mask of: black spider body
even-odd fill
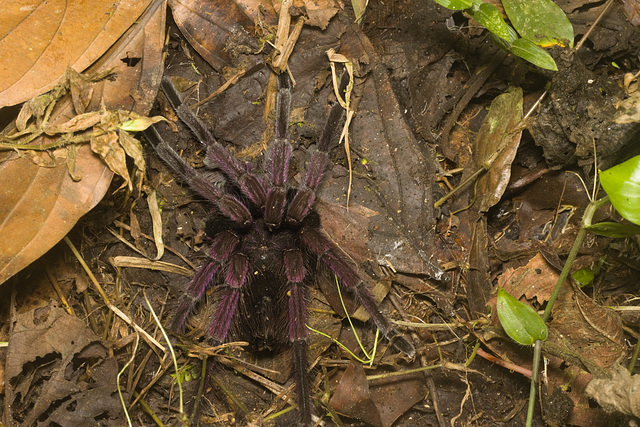
[[[298,225],[292,225],[271,230],[260,216],[258,209],[251,227],[235,229],[235,233],[239,238],[237,253],[246,254],[248,261],[248,272],[243,289],[239,296],[237,313],[232,321],[229,330],[233,337],[250,343],[250,350],[259,352],[266,351],[277,352],[285,348],[290,342],[287,326],[289,322],[288,289],[286,285],[288,280],[283,264],[286,252],[295,251],[305,247],[300,238],[300,231],[304,228],[319,228],[320,222],[317,213],[313,211]],[[317,263],[316,256],[302,249],[302,261],[304,276],[301,280],[306,286],[311,278],[316,277]],[[207,234],[213,237],[226,230],[220,228],[221,223],[234,229],[234,224],[229,224],[217,215],[208,220]],[[213,279],[213,283],[225,283],[225,271],[219,271]]]
[[[231,333],[249,341],[255,350],[276,350],[286,345],[291,348],[301,423],[307,424],[311,419],[310,388],[308,378],[306,311],[305,290],[320,269],[335,274],[344,288],[353,293],[369,313],[376,326],[401,351],[410,356],[415,353],[412,344],[397,332],[378,308],[355,264],[322,231],[319,217],[314,208],[315,194],[327,166],[330,144],[342,118],[342,109],[338,104],[331,109],[325,129],[310,157],[302,182],[294,186],[288,181],[291,146],[287,138],[287,132],[290,104],[290,82],[286,73],[278,76],[276,107],[275,139],[265,154],[263,173],[253,173],[249,165],[238,160],[216,141],[190,110],[183,106],[169,81],[163,81],[163,86],[181,118],[207,148],[207,165],[225,175],[227,183],[222,185],[197,172],[155,134],[157,152],[190,186],[213,205],[214,213],[207,229],[211,242],[208,258],[196,273],[179,302],[174,321],[175,329],[181,330],[210,285],[218,287],[220,299],[209,327],[210,336],[223,342]],[[341,84],[343,92],[348,80],[343,77]]]

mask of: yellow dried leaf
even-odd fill
[[[118,142],[118,136],[116,132],[110,131],[105,134],[98,136],[92,138],[90,144],[92,151],[99,155],[114,173],[122,177],[129,189],[132,190],[132,185],[126,165],[126,155],[124,150]]]
[[[95,111],[78,115],[64,123],[57,125],[47,126],[43,131],[48,135],[53,135],[63,133],[76,132],[85,130],[94,126],[102,121],[104,113],[99,111]]]
[[[126,131],[120,129],[118,132],[120,145],[122,146],[128,156],[132,158],[137,168],[144,174],[146,170],[146,164],[143,155],[143,149],[141,143]]]
[[[145,130],[150,126],[161,121],[167,121],[163,116],[146,117],[138,116],[138,117],[128,120],[121,122],[120,128],[126,131],[136,132]]]

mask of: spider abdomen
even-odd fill
[[[305,276],[310,267],[302,255],[298,226],[283,226],[274,230],[261,218],[256,218],[248,228],[233,232],[239,237],[233,253],[229,255],[219,272],[217,281],[222,284],[220,291],[224,294],[234,289],[238,289],[238,302],[237,309],[230,326],[230,338],[249,342],[251,352],[280,352],[290,343],[289,329],[290,317],[288,300],[292,282],[305,286]],[[212,237],[214,243],[220,240],[220,236],[230,232],[225,230]]]
[[[238,312],[233,327],[232,333],[235,338],[249,342],[251,352],[280,352],[288,345],[288,339],[287,329],[288,317],[286,300],[286,289],[278,284],[283,279],[268,272],[260,272],[252,275],[251,280],[243,291],[238,307]]]

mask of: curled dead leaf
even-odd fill
[[[134,163],[138,169],[144,175],[146,170],[146,166],[145,161],[143,155],[143,148],[140,142],[127,132],[121,129],[118,132],[119,142],[122,147],[125,151],[127,155],[133,159]]]
[[[123,185],[127,185],[131,191],[133,189],[129,173],[126,166],[126,152],[118,142],[118,134],[114,131],[109,131],[109,132],[91,138],[90,142],[91,150],[100,156],[112,171],[123,178],[125,182]]]
[[[101,122],[103,120],[105,112],[97,111],[80,114],[76,116],[64,123],[56,125],[48,126],[43,129],[45,134],[50,135],[72,132],[82,131],[90,128]]]
[[[596,400],[606,411],[611,413],[615,412],[640,417],[640,375],[631,375],[627,369],[617,363],[616,365],[612,366],[607,377],[595,378],[588,384],[585,391],[588,396]]]

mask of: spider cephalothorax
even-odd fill
[[[213,205],[214,213],[208,222],[207,233],[211,239],[209,257],[197,272],[180,300],[174,320],[174,327],[180,331],[209,286],[219,287],[220,299],[209,328],[210,336],[222,342],[232,329],[259,350],[287,345],[291,347],[301,421],[307,423],[311,417],[310,394],[307,376],[307,340],[305,290],[320,267],[335,274],[344,288],[353,293],[369,313],[376,326],[401,351],[410,356],[415,353],[412,344],[397,332],[378,308],[356,266],[322,231],[319,217],[314,208],[315,194],[328,164],[328,154],[334,133],[342,120],[342,109],[338,104],[331,109],[324,131],[312,153],[302,180],[297,186],[288,181],[291,147],[287,135],[291,93],[289,77],[284,73],[278,76],[278,91],[276,97],[275,137],[265,156],[263,173],[254,173],[248,165],[236,158],[216,141],[189,109],[181,105],[175,91],[167,80],[163,84],[180,117],[207,147],[207,165],[222,173],[228,181],[224,186],[198,173],[164,142],[157,143],[156,148],[160,156],[196,191]],[[347,80],[344,76],[341,83],[343,92]]]

